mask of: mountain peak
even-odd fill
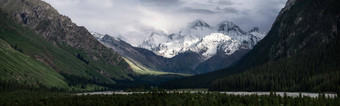
[[[201,19],[198,19],[189,24],[190,28],[195,29],[196,29],[200,27],[210,27],[210,25],[205,22],[205,21]]]
[[[255,27],[248,32],[259,32],[259,28],[257,27]]]
[[[228,20],[225,21],[221,22],[218,26],[218,32],[228,35],[234,36],[239,35],[244,35],[247,33],[240,29],[239,26],[238,26],[232,22]]]
[[[224,24],[225,25],[232,26],[236,26],[233,22],[229,20],[224,20],[226,21],[222,21],[220,24],[220,25]]]
[[[95,32],[89,32],[97,39],[101,39],[106,35],[102,34]]]

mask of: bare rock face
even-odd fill
[[[77,26],[76,24],[71,21],[71,19],[66,16],[60,15],[57,10],[47,3],[43,1],[39,0],[0,0],[0,9],[5,12],[9,13],[9,17],[15,20],[19,23],[23,24],[34,30],[45,39],[50,42],[62,48],[71,47],[80,50],[86,54],[90,58],[95,61],[103,61],[110,65],[116,65],[120,66],[123,70],[130,70],[130,69],[126,62],[115,52],[113,50],[106,47],[99,42],[88,32],[86,28]]]

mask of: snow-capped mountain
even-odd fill
[[[124,57],[130,59],[137,64],[141,64],[145,67],[155,70],[178,73],[183,73],[196,74],[208,72],[228,67],[243,56],[245,54],[258,42],[266,35],[259,32],[259,28],[255,28],[247,32],[244,31],[230,21],[225,21],[213,27],[202,20],[196,20],[180,30],[178,33],[168,34],[160,30],[149,29],[145,30],[145,34],[150,35],[138,45],[131,44],[128,39],[120,35],[113,35],[116,37],[92,32],[93,36],[108,47],[113,49]]]
[[[94,37],[98,38],[98,42],[99,41],[107,47],[112,49],[118,53],[126,59],[127,59],[134,64],[138,64],[139,65],[134,68],[138,67],[142,70],[147,71],[150,69],[159,71],[177,73],[197,74],[202,72],[198,72],[194,70],[196,66],[205,60],[204,57],[196,53],[191,52],[183,53],[172,58],[165,58],[161,56],[157,55],[153,52],[149,50],[141,48],[135,47],[121,39],[110,35],[105,34],[99,34],[94,32],[92,33]]]
[[[266,35],[259,32],[259,28],[255,28],[248,32],[246,32],[241,29],[233,23],[229,21],[225,21],[221,23],[216,26],[211,26],[202,20],[196,20],[188,25],[188,26],[182,29],[179,33],[167,35],[163,33],[152,33],[148,38],[144,40],[142,44],[137,47],[144,48],[150,50],[159,55],[167,58],[171,58],[181,53],[187,52],[189,51],[197,53],[203,55],[207,59],[213,56],[218,52],[223,52],[227,55],[229,55],[240,49],[251,49],[259,41]]]
[[[172,37],[170,36],[169,36],[163,32],[161,31],[156,31],[154,32],[148,32],[150,36],[146,39],[145,39],[141,45],[139,45],[139,47],[147,49],[153,51],[157,51],[158,47],[158,45],[165,42],[169,42],[172,41]]]
[[[95,32],[91,32],[93,31],[89,32],[98,40],[100,40],[104,38],[106,36],[111,36],[113,35],[102,34]],[[118,41],[122,40],[121,39],[117,37],[111,37],[114,39]]]
[[[97,39],[102,39],[105,35],[95,32],[89,32]]]
[[[210,33],[212,34],[206,36],[202,38],[194,37],[191,38],[193,39],[181,39],[174,41],[170,42],[162,43],[158,46],[158,51],[153,51],[161,55],[168,58],[174,57],[180,53],[183,53],[189,51],[191,51],[202,55],[207,58],[207,59],[216,54],[217,51],[224,51],[228,54],[232,54],[235,50],[237,50],[239,46],[241,43],[240,42],[236,40],[232,40],[230,37],[220,33]]]

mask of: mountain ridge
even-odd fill
[[[30,60],[34,60],[45,65],[35,65],[40,67],[31,69],[32,73],[38,71],[37,69],[44,67],[49,67],[39,71],[47,71],[52,70],[59,76],[55,81],[63,81],[68,83],[60,89],[72,90],[94,90],[96,85],[96,90],[117,87],[116,82],[122,80],[133,80],[131,75],[135,74],[122,57],[111,49],[107,48],[94,38],[84,27],[80,27],[71,21],[71,19],[58,13],[54,8],[44,1],[38,0],[0,0],[1,24],[0,37],[14,49],[27,56]],[[2,77],[0,80],[11,80],[18,81],[12,77],[22,77],[21,67],[11,70],[13,72],[6,71],[3,73],[19,73],[19,75],[15,74],[4,74],[10,76]],[[38,74],[26,74],[24,76],[33,78],[34,80],[27,79],[22,82],[29,82],[29,84],[39,82],[39,79],[50,76],[48,75],[42,76]],[[47,87],[52,87],[57,83],[43,81],[35,86],[48,85]],[[2,72],[14,64],[6,64],[4,68],[0,70]],[[14,57],[10,53],[5,55],[9,57]],[[3,60],[7,62],[12,60]],[[94,85],[90,87],[89,85]]]
[[[260,33],[258,27],[246,32],[230,21],[224,21],[217,25],[220,26],[211,26],[203,20],[199,19],[190,23],[178,33],[174,33],[169,35],[159,30],[147,30],[147,34],[151,34],[145,39],[141,45],[132,47],[131,43],[127,46],[122,35],[117,35],[111,36],[112,41],[103,42],[102,39],[105,34],[101,34],[92,32],[93,36],[106,45],[106,46],[111,47],[116,51],[121,51],[118,53],[125,56],[125,58],[134,59],[129,61],[135,61],[139,63],[144,63],[145,67],[151,67],[152,70],[157,70],[161,71],[191,74],[196,74],[209,72],[218,69],[226,68],[242,57],[245,54],[259,41],[266,35]],[[120,43],[114,40],[124,40],[124,45],[131,50],[129,50],[122,48],[116,48]],[[152,53],[142,54],[147,52],[137,51],[141,48],[151,51]],[[126,52],[134,49],[134,53],[138,53],[139,57],[133,56],[133,54]],[[147,56],[151,56],[153,58],[144,58]],[[226,35],[230,34],[234,36]],[[196,61],[192,61],[193,58]],[[203,68],[205,67],[211,67],[209,68]],[[190,57],[192,58],[185,58]]]
[[[199,64],[195,62],[199,62],[203,60],[201,58],[199,55],[195,55],[195,53],[191,52],[182,53],[181,55],[176,56],[173,58],[165,58],[154,53],[153,52],[143,48],[133,47],[133,46],[118,38],[113,37],[108,35],[97,35],[93,32],[94,36],[105,36],[98,40],[108,47],[113,49],[127,59],[134,59],[129,61],[135,61],[151,69],[160,71],[161,70],[165,72],[186,73],[197,73],[192,70],[192,68],[197,64]],[[193,61],[188,58],[198,59],[195,61]],[[175,70],[180,70],[178,71],[173,71]],[[186,56],[191,55],[188,57]],[[96,37],[99,38],[101,37]]]
[[[7,11],[13,13],[8,15],[10,17],[18,22],[35,30],[45,39],[57,45],[63,43],[65,43],[70,46],[79,49],[81,49],[86,52],[91,59],[96,60],[100,59],[104,60],[112,65],[118,64],[111,60],[116,60],[112,56],[108,56],[113,59],[106,58],[102,58],[103,53],[98,52],[100,51],[103,52],[105,51],[115,53],[114,51],[107,49],[99,42],[95,39],[91,37],[93,36],[83,27],[79,27],[74,23],[67,17],[59,14],[57,10],[56,10],[44,1],[37,0],[25,1],[15,0],[11,1],[5,0],[1,2],[3,11]],[[11,8],[10,6],[15,5],[24,5],[22,6],[17,6],[17,8]],[[117,58],[117,61],[121,61],[123,58]],[[90,47],[96,47],[98,50],[93,49]],[[87,39],[83,39],[82,37],[87,37]]]
[[[146,40],[145,39],[143,44],[139,45],[138,47],[144,48],[152,51],[164,57],[169,58],[173,57],[179,53],[184,52],[189,50],[193,51],[190,47],[196,47],[198,43],[204,39],[204,37],[206,37],[213,34],[214,33],[224,34],[226,36],[231,37],[232,40],[238,40],[242,45],[242,49],[250,49],[260,40],[266,35],[262,34],[257,31],[259,30],[249,31],[249,33],[242,30],[236,25],[230,21],[224,21],[217,25],[219,26],[211,26],[202,20],[198,19],[200,20],[196,20],[191,23],[189,23],[187,27],[183,29],[177,34],[171,34],[170,36],[162,34],[159,35],[163,37],[158,38],[156,43],[155,40],[150,41],[150,39],[155,39],[155,35],[150,35]],[[194,50],[194,52],[201,54],[201,50]],[[207,56],[206,56],[207,59],[211,57]],[[216,41],[220,39],[215,39]],[[236,50],[232,50],[230,51],[234,51]]]
[[[150,35],[140,46],[134,47],[118,37],[92,32],[93,36],[108,47],[112,48],[124,57],[136,62],[141,63],[146,67],[148,67],[153,70],[191,74],[195,74],[204,73],[219,69],[225,68],[229,66],[239,59],[245,54],[260,40],[266,35],[259,33],[259,28],[255,28],[248,32],[243,31],[236,25],[229,21],[224,21],[217,27],[213,27],[202,20],[199,19],[192,22],[187,25],[187,28],[185,28],[177,34],[172,34],[168,35],[160,31],[153,32],[149,30]],[[220,26],[226,30],[222,33],[217,33]],[[141,52],[146,50],[153,52],[154,53]],[[134,54],[127,52],[132,50]],[[228,36],[229,32],[233,37]],[[146,49],[141,51],[138,48]],[[236,35],[238,34],[245,34],[243,35]]]

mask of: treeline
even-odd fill
[[[40,91],[59,92],[67,92],[86,91],[101,91],[114,90],[117,88],[117,84],[107,83],[102,82],[95,78],[93,79],[71,75],[63,73],[59,73],[65,78],[65,80],[68,84],[69,88],[68,88],[48,87],[42,83],[41,83],[37,81],[31,84],[28,84],[24,82],[19,82],[15,80],[10,80],[0,79],[0,92],[8,92],[21,90],[30,91]],[[92,89],[88,89],[87,87],[94,88]]]
[[[340,67],[336,65],[336,60],[330,59],[320,59],[323,58],[332,58],[330,54],[330,57],[318,55],[320,56],[301,56],[296,56],[265,64],[255,68],[250,69],[243,73],[241,73],[230,75],[218,80],[214,81],[211,85],[209,89],[211,90],[224,91],[271,91],[269,90],[278,91],[293,91],[324,92],[328,91],[333,92],[340,92]],[[314,61],[318,59],[320,61]],[[327,61],[321,61],[323,60],[329,60]]]
[[[106,83],[101,81],[97,78],[95,76],[91,76],[93,77],[92,79],[90,78],[82,77],[74,75],[67,74],[63,73],[59,73],[65,78],[65,80],[68,84],[68,86],[73,87],[78,87],[82,89],[86,89],[86,86],[101,86],[96,88],[92,91],[102,91],[113,90],[117,88],[117,84],[110,83]],[[69,91],[75,91],[77,90],[72,89],[69,89]]]
[[[30,96],[26,95],[18,97],[12,95],[14,94],[12,93],[5,94],[0,96],[0,105],[58,105],[62,106],[67,105],[93,105],[128,106],[151,106],[149,105],[158,106],[171,105],[180,106],[182,105],[187,106],[219,106],[230,105],[241,106],[245,105],[268,106],[289,105],[296,106],[338,106],[340,103],[339,97],[331,98],[321,95],[317,98],[305,97],[300,96],[298,97],[279,96],[272,93],[269,95],[257,96],[259,95],[247,95],[243,96],[237,95],[231,95],[216,93],[194,93],[196,94],[188,93],[174,93],[156,92],[151,93],[142,94],[120,95],[84,95],[76,96],[78,95],[58,94],[40,94],[39,96]],[[37,93],[32,93],[34,95]]]
[[[42,84],[37,82],[37,83],[33,85],[34,84],[26,84],[18,83],[17,81],[9,80],[0,80],[0,91],[1,93],[5,92],[9,92],[21,90],[32,91],[43,91],[58,92],[65,91],[65,89],[63,89],[55,87],[46,87],[46,86]]]
[[[64,73],[60,73],[65,79],[65,80],[68,84],[68,86],[73,87],[78,87],[82,89],[86,89],[86,86],[90,85],[90,86],[94,85],[97,86],[101,86],[98,88],[96,88],[92,91],[105,91],[112,90],[131,89],[137,89],[144,88],[148,89],[151,87],[149,86],[156,85],[153,83],[157,83],[159,81],[161,81],[167,78],[160,79],[162,78],[161,76],[157,77],[158,76],[147,75],[131,76],[129,76],[136,80],[134,81],[126,80],[122,80],[112,79],[117,83],[107,83],[100,80],[94,76],[91,77],[93,78],[88,78]],[[70,89],[70,91],[75,91],[72,89]],[[176,77],[178,76],[174,76],[172,77]],[[172,78],[171,75],[170,78]]]
[[[60,73],[65,79],[66,83],[67,82],[69,86],[73,86],[77,85],[81,84],[79,85],[94,84],[98,84],[99,82],[99,80],[95,78],[93,79],[88,78],[84,77],[76,76],[77,75],[72,75],[64,73]]]

